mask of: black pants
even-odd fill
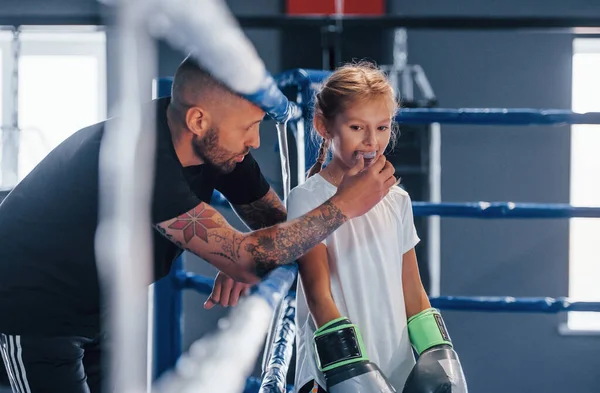
[[[106,374],[104,371],[100,340],[81,337],[49,337],[8,335],[0,333],[0,351],[7,370],[13,393],[103,393],[101,389],[103,378]]]

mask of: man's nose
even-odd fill
[[[256,127],[256,129],[252,131],[249,138],[246,142],[246,146],[254,149],[258,149],[260,145],[260,138],[259,127]]]

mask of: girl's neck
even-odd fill
[[[349,168],[344,165],[334,158],[333,158],[327,166],[321,171],[321,175],[330,183],[335,186],[338,187],[343,177]]]

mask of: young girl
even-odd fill
[[[300,278],[297,289],[296,336],[297,353],[295,383],[297,392],[326,392],[326,381],[319,369],[314,339],[320,328],[343,317],[349,319],[361,332],[367,357],[380,368],[398,392],[402,392],[405,382],[415,363],[407,326],[407,319],[429,309],[430,304],[420,279],[414,247],[420,242],[414,226],[410,196],[396,185],[383,200],[365,215],[349,221],[323,242],[299,259]],[[333,196],[339,183],[347,170],[355,165],[358,156],[362,155],[366,168],[381,156],[394,138],[393,117],[397,109],[394,90],[384,74],[373,65],[362,63],[340,67],[326,80],[316,98],[314,113],[314,128],[322,140],[317,161],[310,171],[306,182],[292,190],[288,199],[288,218],[293,219],[311,210]],[[320,170],[331,148],[332,158],[328,165]]]

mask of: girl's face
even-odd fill
[[[333,154],[332,160],[343,169],[348,169],[355,164],[359,154],[363,154],[365,167],[369,166],[383,154],[390,140],[393,110],[388,100],[382,98],[359,103],[349,107],[343,112],[336,116],[333,123],[328,129],[328,137],[331,138]]]

